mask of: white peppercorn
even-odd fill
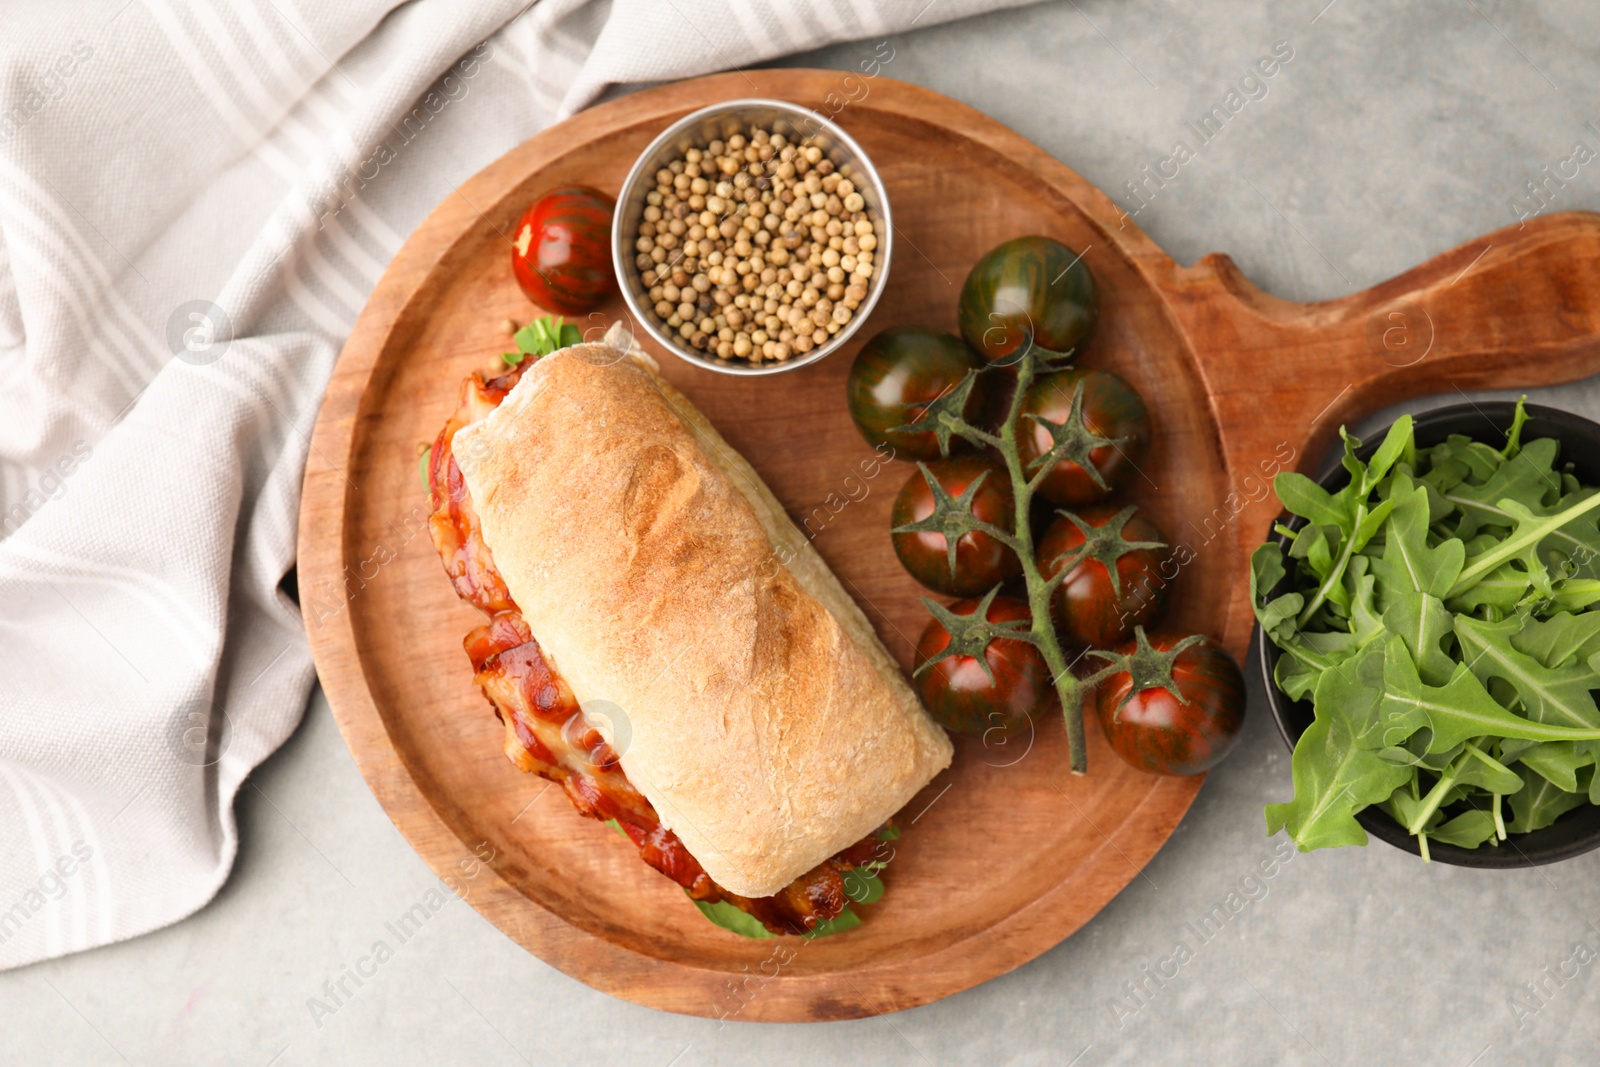
[[[635,246],[635,263],[648,296],[647,307],[686,344],[722,361],[782,362],[813,350],[849,323],[868,296],[878,235],[852,168],[836,167],[817,144],[796,144],[783,135],[758,127],[687,150],[655,173],[655,187],[647,191]]]

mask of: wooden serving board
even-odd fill
[[[428,540],[417,456],[455,406],[459,380],[494,365],[508,341],[499,324],[539,315],[511,281],[508,234],[527,203],[558,184],[587,183],[615,192],[636,154],[667,124],[696,107],[735,97],[770,96],[832,111],[844,76],[832,71],[768,70],[704,78],[639,93],[585,112],[514,149],[447,197],[408,240],[373,293],[335,368],[310,448],[299,530],[300,595],[319,674],[345,738],[372,790],[420,855],[500,929],[551,964],[600,990],[664,1010],[751,1020],[835,1020],[903,1009],[959,991],[1031,960],[1081,927],[1136,875],[1176,827],[1202,782],[1138,774],[1117,759],[1091,724],[1088,776],[1069,776],[1060,719],[1040,722],[1033,738],[1000,749],[960,740],[955,763],[906,808],[884,898],[856,931],[815,941],[742,939],[713,926],[609,828],[577,816],[559,789],[516,771],[501,753],[501,728],[474,684],[460,640],[480,617],[455,597]],[[966,106],[927,90],[881,78],[835,116],[879,165],[894,207],[898,242],[886,293],[859,340],[897,322],[955,328],[957,292],[973,261],[1005,238],[1043,232],[1082,251],[1103,296],[1102,321],[1082,361],[1117,371],[1140,389],[1155,416],[1156,444],[1129,496],[1193,555],[1177,576],[1168,624],[1214,635],[1242,662],[1251,626],[1246,559],[1277,513],[1267,485],[1274,470],[1310,462],[1344,420],[1411,395],[1460,388],[1535,385],[1578,377],[1600,368],[1600,216],[1559,214],[1481,238],[1367,292],[1311,306],[1278,300],[1254,288],[1224,255],[1181,269],[1089,184],[1016,134]],[[903,666],[926,619],[918,587],[898,566],[888,539],[890,501],[914,467],[896,462],[876,470],[845,409],[844,384],[854,348],[793,374],[757,379],[714,375],[656,351],[665,372],[752,462],[855,594]],[[583,326],[621,317],[620,301]]]

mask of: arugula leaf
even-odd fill
[[[1470,810],[1427,831],[1427,835],[1433,840],[1466,848],[1474,848],[1496,837],[1496,828],[1490,813],[1482,810]]]
[[[885,889],[876,869],[868,869],[872,864],[845,872],[842,876],[845,896],[850,901],[836,918],[817,923],[812,929],[801,936],[808,940],[842,932],[861,925],[862,921],[849,905],[865,905],[877,903],[884,894]],[[710,902],[695,900],[694,904],[706,918],[714,924],[746,938],[765,939],[776,937],[759,920],[727,901]],[[877,833],[878,840],[893,840],[899,837],[899,830],[890,823]],[[615,820],[607,820],[619,833],[624,832]]]
[[[536,320],[517,331],[513,336],[513,340],[521,354],[539,355],[544,354],[543,350],[548,348],[550,340],[544,328],[544,320]]]
[[[820,922],[808,932],[802,935],[803,939],[810,940],[842,932],[860,926],[862,922],[860,918],[848,905],[839,915],[832,919]]]
[[[1483,735],[1534,740],[1600,740],[1600,728],[1577,729],[1541,723],[1515,715],[1496,702],[1465,663],[1458,663],[1447,685],[1439,688],[1422,683],[1415,664],[1399,638],[1391,638],[1384,652],[1383,692],[1381,716],[1389,743],[1393,743],[1397,730],[1406,735],[1425,725],[1433,732],[1427,751],[1437,753]]]
[[[1361,552],[1384,526],[1397,503],[1393,492],[1361,521],[1352,540],[1352,546],[1355,552]],[[1432,494],[1427,493],[1426,487],[1421,487],[1429,501],[1429,514],[1432,513]]]
[[[1448,443],[1432,448],[1425,454],[1427,461],[1427,471],[1418,476],[1442,495],[1448,494],[1451,490],[1464,482],[1470,472],[1466,464],[1454,458],[1452,450]]]
[[[1277,685],[1292,699],[1297,701],[1306,699],[1313,694],[1324,669],[1307,663],[1303,660],[1292,655],[1286,655],[1279,658],[1274,669],[1274,678]]]
[[[1470,539],[1481,526],[1509,528],[1515,525],[1514,516],[1498,504],[1508,498],[1529,509],[1541,509],[1555,479],[1548,483],[1537,475],[1551,470],[1559,445],[1553,438],[1531,441],[1515,463],[1505,463],[1482,484],[1460,484],[1445,494],[1445,500],[1461,509],[1462,517],[1455,535],[1465,540]]]
[[[1296,472],[1286,471],[1277,475],[1274,480],[1274,488],[1284,507],[1292,513],[1307,519],[1312,525],[1330,525],[1338,528],[1347,535],[1353,531],[1350,514],[1335,497],[1310,478]]]
[[[1514,412],[1513,424],[1507,432],[1507,441],[1501,452],[1508,459],[1516,457],[1523,449],[1521,438],[1522,431],[1529,417],[1526,411],[1526,395],[1519,400]]]
[[[1263,605],[1262,601],[1286,576],[1282,553],[1278,545],[1269,543],[1259,547],[1251,556],[1251,598],[1257,609],[1258,620],[1264,631],[1275,637],[1281,633],[1286,639],[1293,631],[1292,622],[1304,605],[1304,597],[1299,593],[1286,593]]]
[[[1397,806],[1391,797],[1391,808],[1404,816],[1402,824],[1412,835],[1425,835],[1426,831],[1442,819],[1441,808],[1461,796],[1464,792],[1458,779],[1467,772],[1470,761],[1465,746],[1440,771],[1437,779],[1425,794],[1412,803]],[[1418,779],[1413,778],[1411,785],[1413,796],[1420,786]],[[1418,843],[1426,857],[1426,839]]]
[[[1454,669],[1455,663],[1443,649],[1441,643],[1453,630],[1453,616],[1436,596],[1426,592],[1406,590],[1392,596],[1381,623],[1390,632],[1400,637],[1415,660],[1421,680],[1431,685],[1445,685]]]
[[[1567,792],[1579,792],[1577,779],[1579,770],[1594,763],[1595,755],[1593,751],[1584,749],[1574,742],[1545,742],[1537,743],[1521,752],[1518,757],[1518,761],[1552,784]],[[1498,790],[1509,793],[1515,790]]]
[[[709,902],[695,899],[694,904],[709,921],[740,936],[752,939],[767,939],[778,936],[767,930],[759,920],[726,901]]]
[[[1316,718],[1297,742],[1291,761],[1295,792],[1292,801],[1266,806],[1268,836],[1285,827],[1301,851],[1346,844],[1365,844],[1368,836],[1353,816],[1362,808],[1385,800],[1413,776],[1411,768],[1382,759],[1366,738],[1378,727],[1378,708],[1382,698],[1381,653],[1375,648],[1326,672],[1316,688]]]
[[[1350,599],[1350,611],[1348,623],[1351,636],[1355,637],[1356,647],[1361,647],[1385,633],[1386,623],[1376,606],[1376,575],[1369,574],[1371,559],[1365,556],[1355,556],[1347,568],[1346,581],[1351,586]]]
[[[1516,692],[1528,717],[1536,722],[1591,729],[1600,728],[1600,713],[1589,691],[1600,687],[1600,676],[1587,663],[1551,668],[1514,648],[1511,638],[1523,628],[1520,620],[1513,618],[1495,624],[1457,615],[1456,630],[1468,667],[1485,685],[1491,677],[1502,677]]]
[[[1523,787],[1524,779],[1513,770],[1469,741],[1463,748],[1468,758],[1462,761],[1454,780],[1457,786],[1475,786],[1489,793],[1508,794],[1515,793]]]
[[[1424,833],[1431,830],[1443,821],[1443,815],[1438,810],[1438,804],[1413,793],[1411,789],[1401,786],[1381,805],[1402,827],[1419,826]]]
[[[1270,634],[1285,624],[1289,624],[1288,633],[1295,632],[1292,623],[1305,603],[1302,594],[1291,593],[1279,597],[1265,607],[1259,614],[1260,625]]]
[[[1563,611],[1543,620],[1530,616],[1525,619],[1521,629],[1510,637],[1510,643],[1516,650],[1537,660],[1547,667],[1558,667],[1574,659],[1584,661],[1600,650],[1600,612],[1576,614]]]
[[[727,901],[710,902],[694,900],[695,907],[712,923],[740,936],[757,940],[777,937],[758,920]],[[807,940],[838,933],[860,926],[863,920],[847,905],[839,915],[832,919],[817,923],[812,929],[801,936]]]
[[[526,357],[538,358],[582,342],[582,333],[575,324],[567,323],[560,317],[543,316],[513,333],[513,340],[519,350],[515,353],[502,353],[502,359],[509,366],[519,365]]]
[[[1590,579],[1569,579],[1558,582],[1551,598],[1551,604],[1557,611],[1580,611],[1600,602],[1600,580]]]
[[[1456,456],[1468,466],[1469,476],[1479,482],[1486,481],[1503,465],[1505,457],[1499,451],[1486,444],[1463,435],[1451,435],[1450,441],[1457,445]]]
[[[1586,792],[1590,783],[1582,782],[1585,792],[1567,792],[1540,775],[1530,775],[1522,790],[1508,798],[1516,818],[1506,827],[1511,833],[1524,833],[1548,827],[1561,815],[1583,804],[1587,799]]]
[[[846,898],[852,903],[862,905],[875,903],[882,898],[885,888],[875,872],[859,867],[844,873],[842,877]]]
[[[1411,415],[1403,415],[1394,422],[1386,433],[1385,439],[1375,453],[1362,477],[1371,485],[1376,486],[1397,462],[1404,459],[1409,463],[1414,461],[1415,454],[1414,435],[1414,421]]]
[[[1465,556],[1465,545],[1457,540],[1448,540],[1430,548],[1428,542],[1428,506],[1426,489],[1414,487],[1401,496],[1398,492],[1390,499],[1396,499],[1387,529],[1382,556],[1373,563],[1374,572],[1390,591],[1411,590],[1444,598],[1460,574]]]
[[[1501,565],[1462,593],[1450,597],[1445,600],[1446,607],[1457,613],[1467,614],[1487,606],[1493,608],[1502,615],[1513,612],[1530,595],[1531,583],[1527,574],[1509,562]]]
[[[1600,492],[1549,515],[1540,516],[1513,500],[1502,498],[1496,505],[1511,512],[1515,519],[1515,531],[1494,549],[1468,561],[1447,595],[1456,595],[1468,589],[1482,575],[1510,559],[1531,560],[1531,567],[1548,576],[1544,566],[1537,556],[1538,546],[1546,538],[1564,530],[1571,538],[1588,531],[1581,520],[1600,507]],[[1600,552],[1600,534],[1595,534],[1595,549]],[[1586,536],[1579,544],[1587,544]]]

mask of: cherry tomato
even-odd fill
[[[976,596],[1021,573],[1021,563],[1014,552],[989,534],[974,530],[960,535],[956,541],[955,571],[951,571],[946,533],[931,530],[890,534],[896,552],[908,572],[924,586],[949,596]],[[979,478],[983,479],[970,499],[972,516],[1008,532],[1013,529],[1015,510],[1011,481],[1003,468],[977,455],[965,455],[926,464],[946,494],[954,498],[962,497]],[[935,514],[935,496],[920,468],[910,476],[894,502],[891,526],[896,528],[925,521]]]
[[[922,418],[929,404],[955,388],[969,372],[979,369],[982,365],[959,338],[925,327],[907,325],[888,328],[870,339],[859,352],[849,372],[847,386],[849,410],[860,432],[872,446],[889,445],[898,459],[935,459],[941,455],[934,432],[892,432],[894,427],[916,423]],[[964,407],[963,416],[971,416],[976,407],[977,388]],[[961,438],[951,438],[952,451],[961,443]]]
[[[1146,455],[1152,435],[1151,417],[1139,393],[1121,377],[1108,371],[1074,367],[1041,376],[1033,382],[1023,403],[1016,441],[1025,470],[1034,473],[1033,463],[1052,449],[1057,426],[1044,426],[1029,414],[1053,424],[1067,424],[1078,385],[1083,385],[1082,425],[1096,437],[1122,442],[1089,448],[1087,459],[1105,484],[1098,484],[1085,467],[1069,459],[1062,459],[1040,485],[1040,494],[1050,501],[1067,506],[1090,504],[1107,498],[1134,476]]]
[[[1096,544],[1073,565],[1073,554],[1083,548],[1087,539],[1081,527],[1065,514],[1058,517],[1047,529],[1036,550],[1042,575],[1048,581],[1071,564],[1070,571],[1058,588],[1051,606],[1059,635],[1072,643],[1107,649],[1132,636],[1134,626],[1148,626],[1158,618],[1165,605],[1170,579],[1160,572],[1164,549],[1131,548],[1118,552],[1114,521],[1121,510],[1099,505],[1077,511],[1077,517],[1095,529]],[[1165,543],[1164,535],[1154,523],[1135,513],[1120,529],[1120,541],[1132,543]],[[1118,589],[1113,590],[1108,558],[1118,577]]]
[[[1178,652],[1170,670],[1177,694],[1165,687],[1146,688],[1128,697],[1133,684],[1128,672],[1118,672],[1101,684],[1095,699],[1097,716],[1112,748],[1131,766],[1152,773],[1170,775],[1200,774],[1222,760],[1234,746],[1242,727],[1245,708],[1244,682],[1231,657],[1207,639]],[[1182,634],[1160,633],[1149,636],[1149,646],[1159,652],[1167,651],[1184,638]],[[1132,641],[1118,650],[1126,655],[1136,651]]]
[[[973,267],[964,284],[958,301],[961,333],[977,353],[990,364],[1014,365],[1030,335],[1039,346],[1061,353],[1081,347],[1090,337],[1098,320],[1099,302],[1094,279],[1079,253],[1048,237],[1030,236],[1012,239],[989,252]]]
[[[538,199],[526,210],[517,226],[513,241],[512,264],[514,277],[527,297],[541,307],[568,316],[592,310],[618,291],[611,255],[611,230],[615,201],[603,192],[586,186],[560,188]]]
[[[1044,711],[1054,695],[1050,672],[1039,651],[1029,642],[996,638],[984,652],[992,677],[973,656],[954,656],[938,661],[915,678],[918,693],[925,707],[941,725],[954,732],[981,737],[993,730],[1003,737],[1027,729]],[[937,619],[932,619],[922,633],[915,652],[918,668],[949,646],[949,633]],[[997,596],[991,603],[985,617],[992,622],[1031,621],[1031,613],[1023,601]],[[971,615],[979,605],[979,600],[967,599],[950,604],[949,610],[958,615]]]

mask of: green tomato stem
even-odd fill
[[[1014,393],[999,435],[999,450],[1005,459],[1014,490],[1016,551],[1022,565],[1032,622],[1031,631],[1049,670],[1063,711],[1068,742],[1070,771],[1080,776],[1087,771],[1086,747],[1081,707],[1084,688],[1072,674],[1054,630],[1049,603],[1055,586],[1043,578],[1035,556],[1031,525],[1031,505],[1038,478],[1030,478],[1024,469],[1017,446],[1016,430],[1025,396],[1035,376],[1036,360],[1032,343],[1018,365]]]
[[[975,443],[998,449],[1004,448],[1002,438],[988,433],[977,427],[968,426],[967,431],[961,435]]]

